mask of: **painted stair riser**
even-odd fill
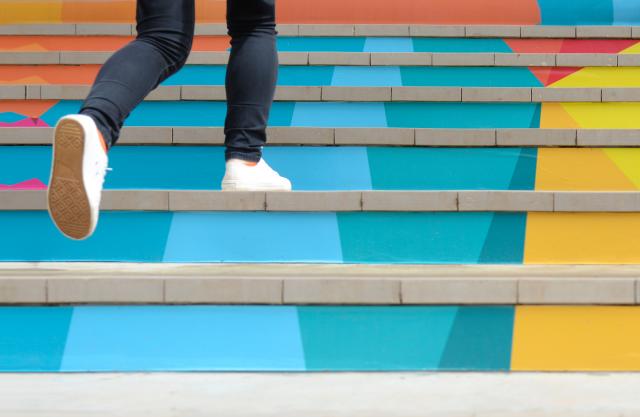
[[[375,86],[396,87],[400,86],[433,87],[540,87],[544,86],[570,88],[619,88],[640,86],[640,67],[533,68],[519,67],[439,67],[417,66],[319,66],[280,66],[277,82],[279,86],[325,86],[360,87]],[[100,67],[96,65],[65,66],[57,65],[34,66],[4,65],[0,67],[0,83],[34,85],[80,84],[89,85],[93,82]],[[226,66],[206,65],[187,65],[160,85],[164,86],[197,85],[223,86],[226,70]]]
[[[640,119],[634,116],[640,111],[640,103],[438,103],[416,102],[275,102],[270,113],[269,126],[323,127],[422,128],[473,128],[477,129],[524,128],[574,129],[578,128],[597,129],[640,129]],[[226,113],[226,102],[206,101],[184,102],[143,102],[134,110],[126,121],[124,126],[165,126],[170,127],[223,126]],[[53,100],[0,101],[0,127],[54,126],[63,115],[79,112],[81,101]]]
[[[56,230],[45,211],[0,211],[0,260],[17,262],[30,261],[110,261],[155,262],[272,262],[439,264],[635,264],[640,263],[640,213],[539,213],[441,212],[405,213],[399,212],[303,213],[281,212],[210,212],[182,213],[160,212],[103,212],[96,234],[87,241],[79,242],[66,239]]]
[[[421,127],[444,128],[522,128],[541,127],[541,112],[543,105],[532,103],[398,103],[316,102],[274,102],[270,113],[269,126],[330,127]],[[223,126],[227,111],[225,102],[198,101],[194,102],[142,102],[128,118],[124,126],[169,126],[173,127],[206,126]],[[0,101],[0,126],[54,126],[63,115],[79,112],[81,101],[67,101],[25,100],[21,101]],[[568,126],[570,118],[560,119],[561,113],[557,121],[549,122],[547,127],[575,127],[575,124]],[[636,103],[603,103],[599,106],[624,104],[630,107],[627,114],[640,105]],[[635,124],[637,119],[627,120],[626,124]],[[551,111],[561,112],[557,104]]]
[[[273,167],[293,181],[296,190],[471,190],[475,189],[498,190],[533,190],[535,183],[537,149],[502,149],[346,147],[266,147],[265,157]],[[113,169],[106,178],[105,189],[165,189],[218,190],[224,173],[224,147],[164,147],[152,146],[136,147],[113,147],[110,156],[110,165]],[[18,147],[6,146],[0,148],[0,184],[9,185],[37,179],[40,189],[48,184],[51,159],[51,147]]]
[[[485,52],[510,53],[636,53],[640,43],[637,39],[494,39],[468,38],[431,38],[409,37],[330,37],[286,37],[280,36],[277,40],[277,49],[281,52],[393,52],[410,53],[414,52],[453,53],[480,53]],[[13,51],[17,52],[56,51],[114,52],[133,40],[133,37],[114,36],[71,37],[67,36],[0,36],[0,51]],[[230,49],[229,38],[225,36],[196,36],[192,50],[196,52],[217,51],[226,51]]]
[[[87,306],[83,307],[0,307],[0,372],[171,371],[483,371],[638,371],[640,342],[636,333],[627,330],[639,325],[640,308],[636,307],[364,307],[294,307],[224,306],[102,307]]]
[[[479,190],[594,191],[636,191],[640,189],[640,149],[634,148],[415,148],[378,147],[272,147],[265,148],[264,156],[279,172],[292,180],[296,191],[332,190]],[[200,147],[121,146],[113,148],[110,154],[110,165],[113,169],[106,178],[105,189],[218,190],[224,173],[224,147]],[[0,147],[0,187],[7,189],[44,189],[48,181],[52,147],[46,146]]]
[[[278,23],[386,23],[473,24],[534,25],[538,24],[553,25],[638,25],[640,16],[632,0],[584,0],[561,4],[553,0],[498,0],[489,7],[483,3],[467,0],[458,0],[446,3],[434,0],[423,2],[417,8],[414,0],[402,0],[392,3],[380,3],[373,7],[365,0],[357,0],[348,4],[335,0],[320,2],[312,7],[305,7],[293,0],[284,0],[277,4]],[[132,0],[120,2],[115,7],[112,2],[101,0],[88,5],[81,2],[45,0],[36,4],[27,4],[18,0],[6,0],[3,5],[5,10],[0,23],[33,23],[118,22],[135,22],[135,4]],[[198,21],[224,23],[226,18],[224,5],[212,5],[200,0],[197,4]]]
[[[390,87],[541,87],[546,86],[579,87],[640,87],[640,69],[633,67],[542,68],[512,67],[463,67],[397,66],[331,66],[327,65],[307,66],[280,66],[277,82],[279,86]],[[99,70],[100,65],[81,65],[75,66],[53,65],[2,65],[0,69],[0,84],[19,85],[92,85]],[[223,86],[226,73],[226,66],[218,65],[186,65],[175,74],[161,83],[161,86]]]
[[[447,102],[478,103],[561,103],[565,102],[578,103],[620,103],[640,101],[640,88],[603,88],[597,87],[579,88],[497,87],[389,87],[378,86],[370,87],[330,86],[278,86],[275,91],[274,101],[331,102],[430,102],[434,103]],[[4,100],[82,100],[89,95],[91,87],[77,84],[65,85],[16,85],[1,86],[0,93]],[[156,89],[143,99],[149,101],[226,101],[226,94],[224,86],[181,86],[163,86]]]
[[[451,66],[476,67],[565,67],[576,68],[592,66],[597,67],[640,67],[640,58],[638,53],[625,54],[603,53],[506,53],[453,53],[411,52],[407,53],[385,52],[308,52],[280,52],[278,56],[279,64],[283,66],[316,66],[339,65],[369,67],[383,65],[447,67]],[[75,65],[104,64],[111,56],[113,52],[44,51],[46,52],[0,52],[0,64],[7,65]],[[190,54],[185,64],[192,65],[225,65],[229,59],[229,52],[201,52],[195,51]]]

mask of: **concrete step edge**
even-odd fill
[[[630,87],[619,88],[599,87],[567,88],[519,87],[462,87],[450,86],[446,87],[424,86],[355,87],[345,86],[277,86],[275,94],[275,101],[376,102],[462,102],[475,103],[484,102],[488,103],[505,102],[546,103],[585,102],[640,102],[640,88]],[[91,85],[29,85],[12,84],[0,86],[0,100],[84,100],[90,92]],[[145,98],[146,101],[226,101],[226,91],[223,85],[179,85],[158,87]]]
[[[110,211],[162,211],[180,212],[203,211],[261,211],[286,212],[504,212],[627,213],[640,212],[640,192],[535,191],[306,191],[284,192],[239,192],[167,190],[105,190],[100,209]],[[46,190],[0,190],[0,211],[41,211],[47,209]]]
[[[275,304],[302,305],[306,304],[329,305],[439,305],[446,304],[495,305],[537,304],[552,305],[634,305],[640,302],[639,286],[640,272],[637,266],[545,266],[419,265],[408,266],[362,265],[279,265],[275,264],[245,265],[209,264],[205,265],[115,264],[108,266],[98,263],[79,264],[71,267],[66,264],[0,264],[0,305],[38,304]]]
[[[582,25],[441,25],[407,23],[405,24],[278,24],[276,28],[280,36],[375,36],[454,37],[458,38],[467,37],[534,38],[627,39],[640,39],[640,28],[636,26],[620,25],[600,25],[596,26]],[[136,34],[136,25],[132,23],[65,23],[63,24],[5,24],[0,27],[0,35],[77,35],[81,36],[94,35],[128,36]],[[222,36],[227,35],[227,27],[225,23],[198,23],[195,32],[199,36],[213,35]]]
[[[369,146],[476,147],[551,146],[574,147],[640,147],[640,129],[540,129],[536,128],[476,129],[382,128],[327,128],[305,127],[267,127],[268,141],[270,145],[313,145],[336,146],[349,145]],[[224,131],[222,127],[151,127],[124,127],[118,143],[122,145],[224,145]],[[32,129],[5,127],[0,130],[0,145],[51,145],[53,131],[51,127]]]
[[[279,64],[288,66],[313,65],[372,66],[433,66],[530,67],[534,66],[539,67],[615,67],[640,66],[640,54],[586,53],[467,53],[395,52],[279,52]],[[55,51],[31,52],[0,51],[0,65],[68,65],[103,64],[114,52]],[[185,64],[192,65],[227,65],[230,53],[219,51],[207,52],[193,51]]]

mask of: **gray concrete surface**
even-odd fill
[[[75,374],[0,375],[0,417],[34,417],[83,416],[106,417],[174,416],[179,417],[211,416],[302,417],[518,417],[605,417],[640,416],[640,374],[464,374],[431,373],[389,374]]]
[[[640,265],[378,265],[318,264],[198,264],[72,263],[0,263],[0,305],[95,304],[318,304],[367,304],[423,305],[442,304],[505,304],[640,305]]]

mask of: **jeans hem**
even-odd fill
[[[233,151],[235,152],[227,152],[225,155],[226,162],[227,161],[231,159],[237,159],[249,162],[258,162],[261,160],[262,156],[261,154],[241,152]]]

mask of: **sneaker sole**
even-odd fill
[[[54,137],[54,156],[51,179],[48,194],[48,205],[50,214],[54,222],[61,232],[70,238],[80,240],[85,238],[90,234],[91,226],[91,210],[83,179],[83,165],[85,142],[83,127],[75,120],[63,120],[57,126]]]

